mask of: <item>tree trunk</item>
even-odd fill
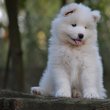
[[[110,99],[92,99],[76,98],[64,98],[56,97],[58,98],[53,97],[39,96],[41,95],[36,96],[23,93],[19,92],[9,91],[1,91],[0,94],[0,110],[110,110]]]
[[[22,56],[21,43],[20,34],[18,26],[18,22],[17,18],[18,12],[18,0],[4,0],[6,1],[6,5],[9,21],[9,27],[8,25],[9,31],[9,44],[10,48],[9,46],[10,50],[11,66],[13,74],[13,80],[12,78],[13,87],[12,89],[16,90],[20,90],[20,91],[24,89],[24,81],[23,66]]]
[[[10,65],[10,57],[11,51],[10,50],[12,49],[8,48],[8,52],[6,64],[4,76],[3,85],[3,89],[6,89],[8,85],[7,86],[9,78]]]

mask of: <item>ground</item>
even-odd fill
[[[30,95],[27,93],[22,93],[13,91],[1,90],[0,93],[0,110],[110,110],[110,99],[99,100],[91,99],[92,100],[75,98],[74,99],[72,98],[59,98],[49,97],[39,96],[41,95],[36,96]]]

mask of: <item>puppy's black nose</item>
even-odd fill
[[[85,36],[84,35],[80,33],[81,34],[78,34],[79,39],[81,39]]]

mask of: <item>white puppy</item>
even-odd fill
[[[103,72],[102,68],[101,57],[100,58],[97,42],[97,31],[96,26],[97,28],[97,23],[100,19],[100,12],[96,10],[92,11],[88,7],[81,4],[72,3],[62,8],[60,12],[57,17],[56,17],[52,23],[52,27],[51,32],[52,36],[50,39],[50,43],[48,61],[47,67],[40,81],[39,86],[40,87],[32,87],[31,89],[31,93],[35,94],[47,95],[51,95],[57,97],[78,97],[91,98],[95,98],[102,99],[106,97],[105,90],[103,86]]]

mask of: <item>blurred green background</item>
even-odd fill
[[[29,92],[31,86],[34,86],[38,84],[41,75],[45,68],[47,63],[48,47],[48,39],[50,35],[51,22],[53,19],[57,14],[62,6],[69,3],[75,2],[79,3],[83,3],[87,5],[93,9],[97,9],[101,11],[101,13],[102,17],[100,22],[98,25],[98,34],[100,53],[101,54],[104,68],[104,84],[107,91],[108,96],[110,96],[110,0],[11,0],[11,2],[8,1],[10,0],[0,0],[0,89],[9,89],[13,90]]]

